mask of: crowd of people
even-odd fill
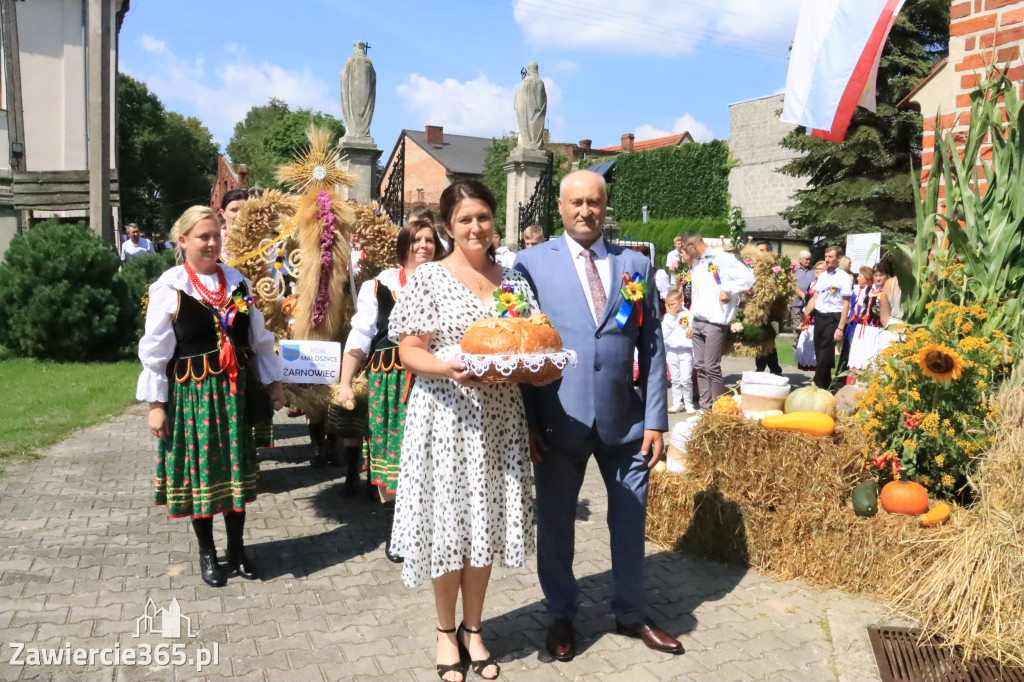
[[[621,289],[623,277],[664,285],[648,257],[603,237],[608,194],[601,175],[575,170],[562,181],[558,203],[564,234],[548,242],[538,226],[525,229],[523,250],[507,252],[495,237],[495,197],[479,181],[454,182],[441,196],[439,225],[428,207],[413,207],[398,235],[395,266],[359,286],[349,337],[344,342],[339,404],[362,421],[360,435],[370,478],[392,519],[384,553],[401,567],[407,587],[431,581],[436,604],[437,672],[442,680],[462,682],[470,669],[490,680],[501,672],[480,631],[492,565],[519,567],[536,550],[538,579],[550,618],[545,647],[555,660],[570,661],[577,653],[574,625],[581,594],[573,569],[577,503],[589,459],[595,459],[607,490],[613,590],[611,605],[618,632],[663,653],[682,654],[683,644],[650,619],[644,582],[644,531],[649,470],[661,459],[669,412],[708,410],[725,390],[721,367],[723,347],[742,294],[753,286],[754,273],[731,252],[708,245],[698,232],[680,234],[668,259],[668,287],[652,286],[628,307]],[[189,517],[198,541],[200,575],[210,586],[222,586],[232,571],[248,580],[260,576],[242,541],[246,508],[256,497],[258,470],[252,400],[260,393],[278,410],[285,402],[274,341],[251,298],[251,283],[224,261],[223,234],[237,214],[228,201],[220,213],[197,206],[186,211],[171,231],[184,261],[153,284],[139,355],[143,363],[136,398],[150,403],[149,428],[159,440],[155,500],[172,517]],[[858,289],[838,266],[839,251],[831,248],[816,279],[797,271],[803,313],[819,362],[815,380],[827,381],[836,342],[848,337],[851,368],[870,360],[863,344],[880,344],[886,324],[899,319],[898,297],[884,264],[860,274]],[[543,312],[579,361],[552,384],[484,384],[455,356],[466,328],[496,315],[494,291],[500,287],[521,296],[525,315]],[[226,567],[219,564],[212,538],[212,517],[223,512],[228,532]],[[353,380],[362,371],[367,376],[369,408],[359,417]],[[799,266],[810,274],[810,253]],[[350,468],[345,485],[360,477]]]

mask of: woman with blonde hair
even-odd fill
[[[148,423],[151,433],[159,439],[154,503],[165,507],[170,518],[189,517],[198,541],[201,578],[212,587],[225,585],[226,575],[218,563],[213,540],[212,518],[223,512],[227,531],[227,564],[241,577],[254,580],[259,575],[244,551],[243,535],[246,504],[255,501],[258,469],[251,423],[259,406],[259,377],[269,383],[270,405],[261,405],[264,413],[284,406],[281,363],[274,351],[274,336],[265,329],[263,317],[251,299],[251,284],[235,269],[217,262],[222,250],[219,215],[208,207],[192,206],[175,222],[171,235],[178,245],[179,265],[166,271],[150,288],[144,335],[138,346],[143,369],[137,384],[136,399],[150,403]]]

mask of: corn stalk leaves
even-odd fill
[[[950,299],[959,304],[979,303],[990,309],[986,330],[997,328],[1020,339],[1024,321],[1020,320],[1021,303],[1017,295],[1024,283],[1024,108],[1012,82],[1001,71],[994,71],[971,95],[971,118],[966,133],[936,129],[932,167],[921,197],[916,203],[917,234],[913,244],[900,247],[907,261],[896,265],[902,290],[907,321],[914,324],[927,321],[927,303]],[[945,267],[952,261],[964,267],[964,284],[958,292],[947,287],[940,292],[932,283],[946,276]]]

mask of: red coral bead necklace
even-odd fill
[[[218,290],[212,291],[204,286],[190,264],[186,261],[184,266],[190,282],[195,290],[199,293],[202,298],[213,306],[219,308],[226,302],[228,293],[226,278],[222,268],[217,264],[216,270],[218,281]]]

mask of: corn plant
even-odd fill
[[[988,311],[985,330],[999,329],[1017,342],[1024,337],[1021,303],[1018,294],[1024,282],[1024,107],[1016,88],[1003,71],[993,70],[971,95],[971,117],[968,130],[955,138],[952,130],[936,130],[933,163],[921,200],[917,204],[917,236],[912,245],[900,245],[907,261],[896,266],[904,296],[905,319],[911,324],[927,322],[929,302],[945,300],[961,305],[980,304]],[[945,188],[944,206],[940,202],[939,187]]]

